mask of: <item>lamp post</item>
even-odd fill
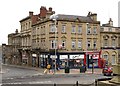
[[[89,23],[86,23],[86,31],[85,36],[86,34],[86,41],[85,39],[86,43],[86,51],[85,53],[86,57],[86,61],[87,59],[87,49],[88,45],[87,38],[87,31]],[[86,64],[87,64],[87,63],[86,62]],[[88,62],[88,64],[89,64],[89,63]],[[87,68],[87,65],[86,66]]]
[[[57,42],[56,37],[57,33],[57,29],[56,25],[58,16],[54,14],[50,16],[50,20],[51,18],[54,22],[54,24],[55,30],[54,28],[55,34],[55,48],[54,46],[55,50],[55,63],[54,74],[56,71],[56,56],[57,58],[56,54]]]

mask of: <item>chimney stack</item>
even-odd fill
[[[97,21],[97,14],[95,13],[89,12],[87,16],[88,16],[89,18],[90,16],[93,21]]]
[[[29,11],[29,16],[33,16],[33,12],[31,11]]]
[[[18,29],[16,29],[15,33],[17,34],[18,33]]]
[[[113,26],[113,22],[111,17],[109,20],[109,25],[112,26]]]
[[[52,7],[49,7],[49,11],[52,12]]]
[[[41,5],[40,12],[40,17],[42,17],[42,18],[46,17],[47,11],[46,7],[42,6]]]

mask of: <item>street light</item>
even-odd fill
[[[53,20],[55,25],[54,24],[55,28],[54,32],[55,30],[55,63],[54,74],[56,71],[56,52],[57,44],[56,39],[57,29],[56,25],[58,16],[54,14],[50,16],[50,20],[51,18]]]

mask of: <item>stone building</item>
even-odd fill
[[[118,53],[120,48],[120,44],[117,42],[119,42],[120,32],[120,28],[119,27],[115,27],[113,26],[113,22],[111,18],[110,18],[109,22],[107,24],[103,24],[101,27],[100,36],[101,40],[100,38],[101,46],[102,54],[101,52],[102,56],[102,58],[105,60],[108,65],[112,65],[117,63],[118,62],[117,58],[118,60]]]
[[[20,55],[21,57],[19,50],[21,47],[21,37],[19,31],[18,33],[18,29],[16,29],[15,33],[8,34],[8,45],[4,44],[2,44],[2,59],[3,63],[8,64],[19,64],[20,62],[19,63],[20,59]]]
[[[78,67],[79,67],[80,63],[83,65],[85,64],[86,65],[89,67],[91,67],[90,60],[92,55],[94,58],[96,68],[97,67],[99,66],[98,59],[99,59],[100,45],[100,21],[97,21],[97,15],[98,14],[89,12],[87,16],[66,15],[62,14],[58,14],[57,16],[57,20],[56,25],[53,20],[51,20],[46,14],[44,19],[42,19],[39,21],[32,25],[32,45],[35,45],[31,48],[35,51],[31,54],[33,55],[32,57],[33,65],[36,64],[37,64],[42,67],[46,67],[46,66],[49,62],[50,58],[54,64],[61,64],[60,67],[63,68],[65,67],[65,63],[71,67],[71,68]]]
[[[45,19],[50,18],[48,17],[54,13],[54,10],[53,12],[51,6],[48,11],[45,7],[41,6],[40,11],[40,13],[36,15],[34,15],[32,11],[29,12],[29,16],[25,17],[24,19],[20,20],[21,29],[20,34],[21,32],[21,40],[22,42],[20,52],[22,53],[21,60],[22,58],[22,63],[25,65],[32,66],[31,62],[32,63],[31,55],[32,56],[31,54],[33,50],[32,51],[32,47],[37,46],[32,44],[34,43],[31,43],[35,41],[32,41],[32,28],[33,30],[32,26],[33,24],[39,22],[37,21],[42,21],[40,20],[47,18]],[[45,16],[46,15],[48,16]]]
[[[8,45],[11,46],[12,50],[11,57],[11,63],[16,64],[28,66],[39,67],[43,67],[43,68],[47,66],[47,64],[51,64],[53,68],[54,66],[58,67],[63,68],[68,65],[71,68],[79,68],[80,65],[85,65],[89,68],[92,67],[91,62],[92,60],[94,63],[94,67],[101,67],[101,58],[102,58],[107,61],[109,65],[113,64],[117,62],[116,58],[118,58],[118,52],[120,48],[119,39],[120,29],[117,27],[113,27],[113,22],[110,18],[110,20],[108,24],[104,24],[100,27],[100,21],[97,20],[97,14],[95,13],[89,12],[86,16],[70,15],[60,14],[56,15],[57,17],[56,21],[55,21],[49,17],[54,14],[55,14],[55,10],[54,12],[50,6],[48,10],[47,8],[43,6],[41,6],[39,14],[34,15],[32,11],[30,11],[28,16],[20,20],[21,29],[19,34],[16,30],[16,33],[8,34]],[[5,53],[3,53],[4,57]]]

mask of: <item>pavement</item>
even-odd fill
[[[1,64],[5,66],[10,66],[22,68],[25,69],[23,68],[27,69],[34,70],[39,72],[39,74],[44,74],[42,75],[47,74],[78,74],[83,73],[92,74],[102,74],[102,69],[100,68],[94,68],[93,73],[92,73],[92,69],[90,68],[91,69],[86,69],[88,70],[84,72],[80,72],[80,69],[69,69],[69,73],[65,73],[65,69],[60,69],[59,71],[57,70],[52,69],[54,70],[51,69],[50,72],[48,70],[47,73],[45,73],[43,72],[47,69],[43,68],[35,67],[21,66],[17,65],[13,65]],[[3,71],[0,72],[1,74],[2,72]]]

